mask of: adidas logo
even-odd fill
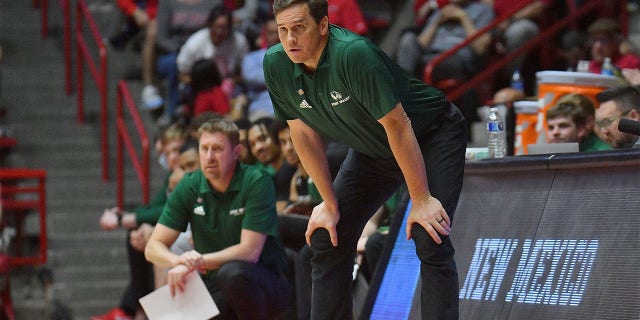
[[[306,100],[302,100],[302,101],[299,106],[302,109],[311,109],[312,107]]]

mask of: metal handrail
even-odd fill
[[[451,100],[455,100],[468,90],[477,86],[483,83],[498,70],[506,65],[520,55],[525,53],[549,38],[576,19],[594,9],[601,3],[597,0],[590,0],[578,8],[574,8],[567,17],[556,22],[544,30],[534,38],[522,46],[496,61],[480,72],[446,95]],[[454,54],[455,52],[468,45],[480,35],[489,31],[498,24],[511,16],[516,11],[525,6],[519,5],[513,9],[507,12],[487,26],[479,30],[473,35],[455,47],[445,52],[430,62],[425,68],[423,79],[426,83],[431,83],[431,74],[435,65],[445,59]],[[626,0],[622,0],[620,4],[621,8],[625,8]],[[527,1],[520,4],[528,4],[532,1]]]
[[[21,265],[32,265],[45,264],[47,261],[47,235],[46,212],[46,186],[45,182],[47,174],[46,170],[38,169],[8,168],[0,168],[0,180],[4,182],[0,187],[2,195],[1,203],[4,210],[17,209],[17,210],[34,209],[39,212],[39,225],[40,229],[39,240],[39,251],[38,255],[30,256],[9,256],[9,264],[14,266]],[[6,181],[32,181],[37,180],[37,186],[20,186],[9,184],[5,184]],[[34,192],[37,196],[37,200],[22,200],[12,197],[17,194],[33,194]]]
[[[117,204],[119,208],[124,208],[124,165],[123,146],[126,147],[127,153],[136,173],[139,182],[142,188],[143,203],[147,204],[149,200],[149,155],[150,151],[148,135],[138,110],[132,98],[128,87],[125,81],[120,80],[117,86],[116,121],[117,133]],[[141,161],[132,141],[132,136],[127,127],[123,110],[123,103],[125,103],[137,131],[141,146]]]
[[[102,172],[102,178],[104,182],[109,182],[109,165],[108,130],[107,88],[108,84],[107,79],[107,51],[95,21],[86,4],[85,0],[78,0],[76,7],[76,34],[77,56],[77,88],[78,102],[77,119],[79,123],[85,123],[84,114],[84,64],[85,60],[100,94],[101,126]],[[84,38],[83,33],[84,23],[85,19],[97,48],[100,60],[100,69],[98,69],[94,60],[89,51],[87,43]]]

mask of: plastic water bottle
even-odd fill
[[[495,107],[490,107],[487,123],[488,139],[488,153],[490,158],[503,158],[506,154],[506,138],[504,122],[503,118]]]
[[[603,75],[607,75],[614,76],[615,74],[615,68],[612,62],[610,57],[606,57],[603,62],[601,70],[601,74]]]
[[[524,92],[524,84],[519,70],[515,70],[512,76],[511,83],[511,87],[514,89]]]

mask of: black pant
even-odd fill
[[[233,319],[274,319],[289,306],[292,296],[292,290],[291,285],[284,274],[279,274],[260,265],[243,261],[231,261],[224,264],[218,271],[215,280],[207,279],[203,280],[207,287],[220,311],[220,315],[216,319],[226,320]]]
[[[131,315],[135,314],[137,310],[141,307],[138,300],[154,290],[154,277],[153,266],[145,258],[144,253],[133,248],[130,243],[130,235],[131,231],[129,231],[126,244],[127,249],[130,275],[130,282],[121,300],[120,307],[126,312]]]
[[[404,178],[394,158],[388,159],[375,159],[350,149],[334,183],[340,212],[340,219],[337,226],[338,247],[332,246],[328,232],[324,229],[319,229],[312,235],[311,246],[313,251],[312,266],[312,294],[311,319],[352,319],[352,298],[351,281],[357,241],[365,224],[373,214],[400,186],[404,182]],[[465,162],[466,134],[464,119],[455,106],[451,105],[451,109],[438,120],[439,126],[424,136],[417,137],[425,163],[430,193],[440,201],[452,220],[461,189]],[[449,237],[442,237],[442,244],[436,244],[421,226],[413,225],[412,236],[416,246],[416,252],[421,262],[422,291],[421,306],[423,319],[458,319],[458,280],[453,247]]]

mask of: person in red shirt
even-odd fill
[[[610,18],[599,18],[592,23],[588,29],[589,39],[591,50],[591,59],[589,67],[589,72],[601,74],[602,64],[605,58],[609,57],[613,63],[619,70],[628,69],[640,68],[640,58],[630,53],[624,54],[620,52],[620,47],[624,39],[621,30],[620,24],[616,21]]]
[[[368,32],[368,28],[361,9],[356,0],[332,0],[328,2],[328,15],[330,23],[343,27],[359,35],[366,35]]]
[[[156,18],[158,6],[158,0],[147,0],[143,1],[135,0],[116,0],[116,4],[132,23],[139,29],[145,32],[142,50],[142,78],[144,85],[142,96],[142,101],[146,109],[156,109],[162,106],[163,100],[159,93],[157,88],[153,85],[153,81],[155,62],[155,42],[157,30],[156,22]]]
[[[228,115],[230,108],[230,100],[221,88],[222,78],[215,62],[211,59],[202,59],[194,63],[191,72],[191,101],[188,102],[189,106],[188,114],[192,117],[197,116],[205,112],[213,112],[222,116]]]

